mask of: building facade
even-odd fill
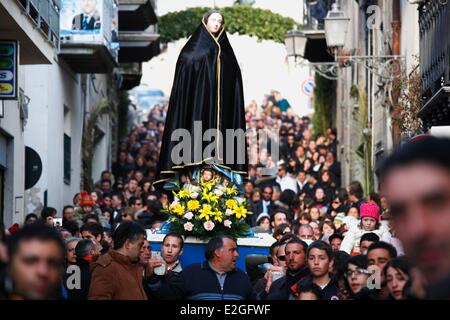
[[[139,84],[141,73],[140,64],[159,53],[159,47],[154,8],[154,1],[130,0],[104,0],[96,2],[99,20],[85,25],[76,22],[84,9],[81,2],[69,0],[0,0],[0,20],[2,24],[0,40],[17,40],[20,48],[18,72],[18,97],[13,100],[0,100],[0,182],[0,219],[7,227],[15,222],[22,223],[27,213],[39,213],[45,205],[57,208],[59,217],[64,205],[72,204],[73,196],[87,186],[86,181],[96,182],[102,171],[109,168],[115,157],[114,148],[117,143],[117,112],[120,92],[128,90]],[[130,50],[135,52],[137,57],[130,56]],[[135,20],[141,23],[130,26]],[[5,21],[9,28],[2,28]],[[121,44],[125,49],[120,51]]]

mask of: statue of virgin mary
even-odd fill
[[[243,179],[247,177],[247,151],[245,135],[246,128],[242,79],[240,68],[226,33],[224,17],[220,11],[212,10],[204,15],[200,24],[181,51],[177,61],[163,137],[156,177],[154,185],[157,190],[169,190],[183,177],[198,178],[202,169],[206,166],[226,177],[237,185],[243,193]]]

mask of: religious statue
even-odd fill
[[[168,111],[154,186],[158,191],[171,190],[174,186],[200,179],[203,174],[211,178],[218,172],[238,187],[239,191],[243,193],[243,178],[247,178],[247,151],[245,135],[246,125],[241,71],[225,30],[225,21],[221,11],[211,10],[204,15],[200,24],[181,51],[177,61],[173,85],[169,101]],[[226,134],[230,129],[234,133],[240,133],[241,137]],[[206,164],[211,171],[200,172]]]

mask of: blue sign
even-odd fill
[[[314,88],[316,85],[314,80],[312,79],[308,79],[304,81],[303,81],[301,86],[301,90],[303,94],[309,97],[312,97],[314,93]]]
[[[1,40],[0,43],[0,99],[4,100],[9,99],[17,99],[17,78],[18,56],[18,42],[14,40],[10,41]]]

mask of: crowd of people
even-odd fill
[[[247,126],[259,143],[250,143],[248,149],[250,163],[245,188],[249,214],[247,221],[256,233],[269,233],[275,239],[267,254],[259,259],[246,259],[246,271],[235,267],[239,254],[236,240],[226,236],[213,237],[205,246],[205,260],[182,268],[179,257],[183,254],[184,238],[175,232],[166,234],[162,243],[160,256],[153,251],[146,235],[162,229],[168,217],[161,210],[170,203],[170,196],[153,188],[167,107],[156,105],[143,123],[135,124],[126,139],[120,143],[116,163],[102,173],[93,190],[83,191],[75,195],[72,203],[61,209],[62,225],[57,224],[58,209],[46,206],[39,215],[32,213],[27,215],[23,224],[0,229],[0,297],[8,299],[137,299],[190,299],[194,300],[247,299],[273,300],[421,299],[427,296],[450,297],[445,280],[450,271],[450,231],[450,161],[440,154],[449,146],[448,140],[431,138],[410,145],[392,155],[381,172],[383,194],[372,192],[366,196],[361,183],[355,180],[346,186],[342,185],[336,130],[331,128],[324,134],[314,134],[310,118],[296,116],[288,103],[277,91],[271,91],[259,106],[254,100],[246,109]],[[268,127],[278,130],[279,138],[280,158],[276,162],[269,144],[259,141],[258,130]],[[274,176],[263,176],[263,168],[277,169]]]

